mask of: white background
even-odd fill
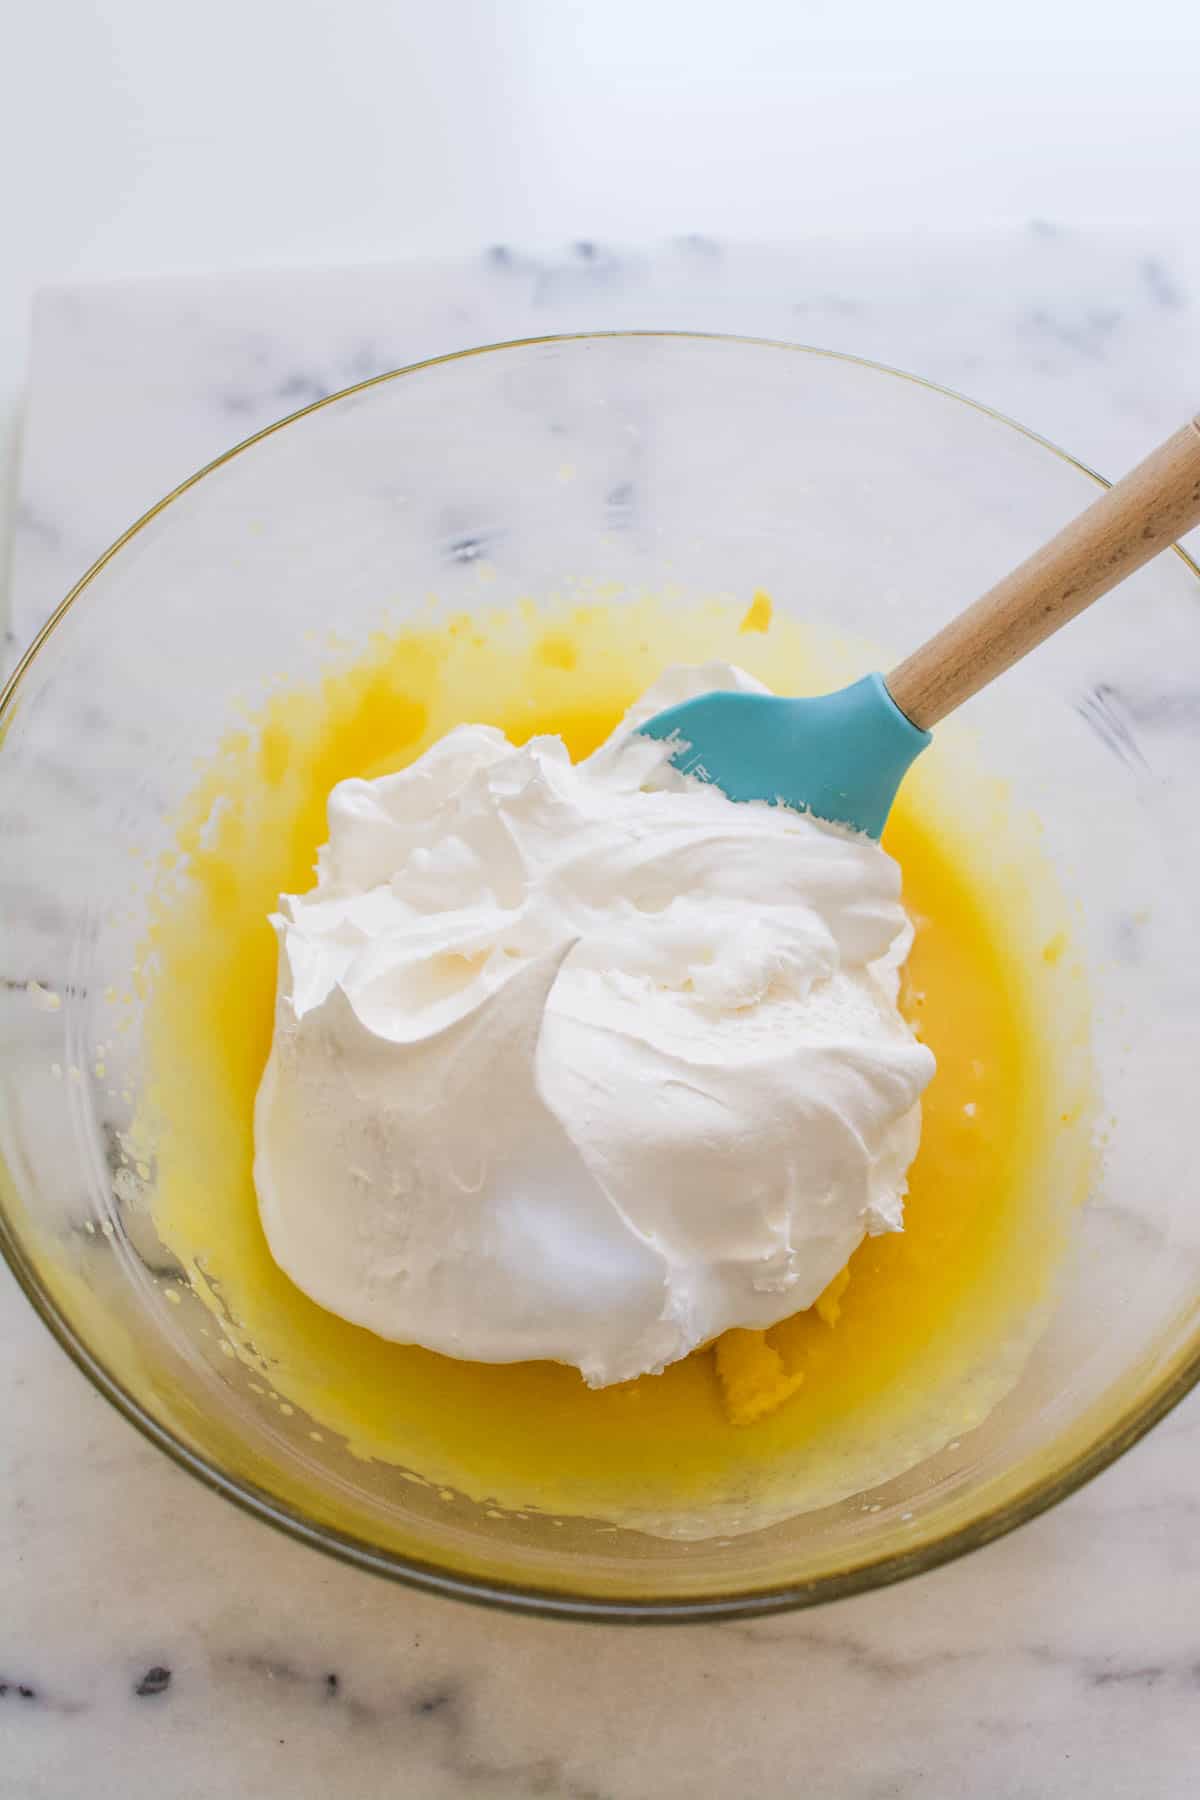
[[[490,337],[604,322],[698,324],[797,336],[915,368],[998,405],[1116,474],[1200,400],[1200,0],[1002,0],[996,16],[963,0],[109,0],[0,0],[0,435],[11,470],[34,287],[128,276],[383,264],[368,275],[254,276],[63,291],[42,303],[24,469],[19,591],[30,631],[97,552],[174,479],[319,387],[356,379],[364,344],[398,360]],[[187,1479],[121,1421],[54,1347],[11,1282],[0,1281],[0,1490],[6,1533],[0,1576],[0,1795],[5,1800],[179,1800],[491,1796],[684,1800],[802,1792],[818,1799],[1193,1800],[1200,1725],[1196,1707],[1200,1395],[1101,1479],[1006,1541],[922,1580],[788,1619],[670,1633],[620,1633],[479,1614],[375,1582],[266,1531]],[[658,245],[652,257],[582,257],[578,240]],[[497,241],[546,252],[499,268],[478,253]],[[721,258],[692,257],[675,239],[694,231],[724,240]],[[173,1670],[170,1693],[141,1698],[142,1677],[160,1664]],[[728,249],[735,239],[794,243],[790,256]],[[8,495],[0,484],[0,582]]]
[[[110,276],[398,259],[505,239],[544,244],[581,236],[647,240],[688,229],[775,240],[888,226],[914,229],[1015,222],[1038,216],[1079,224],[1169,223],[1184,236],[1200,230],[1200,8],[1191,0],[1010,0],[996,12],[958,0],[544,0],[207,0],[202,6],[147,0],[10,0],[0,10],[0,431],[10,493],[31,291],[39,284]]]

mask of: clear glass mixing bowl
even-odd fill
[[[331,626],[354,644],[402,605],[467,610],[481,602],[478,561],[489,563],[488,604],[553,594],[571,576],[685,595],[770,589],[778,605],[904,651],[1089,501],[1096,477],[995,414],[913,379],[846,357],[749,341],[646,333],[526,342],[438,360],[347,391],[254,438],[187,483],[123,537],[66,598],[0,700],[0,868],[5,926],[0,1010],[0,1245],[35,1308],[98,1389],[182,1466],[253,1513],[354,1564],[448,1594],[590,1619],[700,1619],[806,1604],[898,1579],[986,1542],[1064,1496],[1119,1454],[1186,1392],[1200,1373],[1200,1209],[1184,1135],[1200,1053],[1200,963],[1193,952],[1200,874],[1195,798],[1200,778],[1200,585],[1183,554],[1166,555],[977,701],[972,719],[1014,767],[1044,823],[1088,960],[1105,1133],[1093,1194],[1080,1215],[1052,1320],[1015,1390],[981,1427],[882,1488],[734,1540],[665,1541],[579,1519],[558,1527],[437,1494],[288,1422],[195,1324],[202,1311],[166,1304],[172,1269],[116,1150],[143,1081],[137,1030],[108,1043],[103,995],[128,981],[167,824],[222,734],[277,681],[313,679]]]

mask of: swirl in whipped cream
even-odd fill
[[[919,1097],[935,1066],[897,1010],[898,972],[912,940],[896,864],[875,842],[777,806],[738,803],[670,768],[670,747],[630,733],[642,718],[703,691],[760,685],[726,664],[668,671],[594,755],[573,765],[560,739],[540,737],[517,749],[493,727],[460,726],[399,774],[335,787],[314,891],[282,900],[276,1030],[255,1111],[255,1178],[264,1228],[275,1260],[320,1305],[385,1337],[484,1362],[550,1359],[573,1365],[596,1387],[658,1370],[732,1326],[764,1328],[812,1304],[867,1233],[900,1229],[907,1171],[920,1141]]]

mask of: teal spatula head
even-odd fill
[[[639,725],[641,734],[661,741],[680,740],[671,761],[676,768],[713,783],[733,800],[778,802],[879,838],[901,781],[915,758],[931,740],[929,732],[914,725],[892,699],[882,675],[874,673],[831,695],[800,699],[745,692],[712,692],[671,707]]]

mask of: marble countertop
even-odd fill
[[[1200,1400],[1185,1403],[1122,1462],[1057,1510],[967,1560],[910,1583],[810,1613],[748,1624],[636,1631],[546,1623],[455,1607],[348,1570],[272,1533],[191,1482],[114,1415],[67,1362],[0,1270],[0,1481],[8,1523],[0,1583],[0,1800],[238,1796],[545,1796],[552,1800],[668,1800],[801,1792],[845,1800],[1190,1797],[1200,1756],[1199,1586]],[[474,342],[552,331],[638,325],[734,330],[851,349],[938,379],[1010,413],[1111,475],[1168,432],[1200,400],[1200,264],[1164,238],[1105,237],[1037,221],[1007,235],[824,241],[768,251],[687,236],[635,253],[584,240],[547,255],[495,244],[468,258],[364,269],[63,288],[39,296],[13,552],[11,656],[85,567],[132,518],[211,455],[312,398],[386,367]]]

